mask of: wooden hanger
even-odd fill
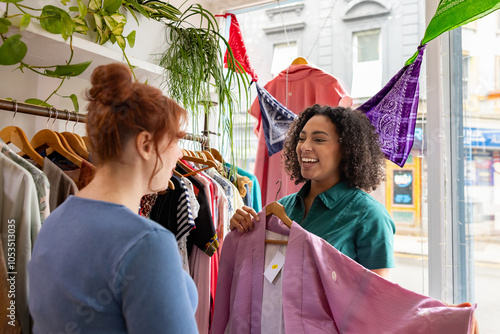
[[[272,214],[279,218],[284,224],[290,228],[291,228],[292,224],[292,220],[287,216],[284,208],[281,204],[275,201],[269,204],[265,207],[266,211],[266,216],[268,216]],[[272,244],[286,244],[289,242],[284,240],[279,240],[265,239],[265,243]]]
[[[173,170],[173,175],[174,175],[179,178],[181,178],[184,176],[178,172],[179,171]]]
[[[79,156],[87,160],[89,159],[89,152],[82,138],[74,132],[74,127],[76,126],[77,122],[73,125],[73,132],[69,132],[66,130],[69,122],[69,118],[70,112],[66,109],[63,111],[66,112],[68,118],[65,125],[65,131],[60,134],[65,138],[68,143],[70,148]],[[79,117],[77,113],[75,112],[76,117],[78,122]]]
[[[307,60],[305,58],[301,57],[296,57],[298,58],[294,59],[291,65],[297,65],[304,64],[308,64]]]
[[[82,158],[73,153],[66,149],[62,141],[57,133],[49,129],[45,129],[40,131],[33,137],[31,141],[31,145],[36,149],[44,147],[49,147],[60,154],[79,167],[83,166],[82,165]]]
[[[70,132],[62,132],[61,134],[65,139],[68,143],[71,149],[79,156],[86,160],[90,159],[89,158],[89,153],[87,149],[79,138],[74,133]]]
[[[85,145],[85,146],[90,153],[90,147],[91,147],[89,138],[87,137],[89,136],[84,136],[82,137],[81,137]]]
[[[76,156],[77,156],[77,154],[71,147],[68,142],[62,134],[58,132],[52,130],[59,138],[63,146],[67,151]]]
[[[210,148],[209,152],[211,153],[213,157],[221,163],[223,163],[224,162],[221,154],[216,149],[212,148]]]
[[[186,166],[181,160],[177,161],[177,164],[185,170],[186,170],[187,173],[185,174],[180,174],[180,177],[186,177],[197,174],[205,170],[212,168],[214,166],[209,166],[199,169],[197,169],[193,170],[193,168]],[[182,159],[192,161],[188,159],[184,159],[184,156]],[[205,165],[208,163],[204,163]]]
[[[198,157],[189,155],[184,155],[181,159],[197,163],[209,166],[209,167],[213,167],[217,169],[217,165],[215,162],[208,159]]]
[[[35,151],[35,150],[28,140],[27,136],[21,128],[14,126],[8,126],[0,131],[0,138],[7,144],[11,143],[21,150],[38,164],[38,165],[43,166],[43,157]]]

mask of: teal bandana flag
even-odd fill
[[[481,18],[500,8],[500,0],[441,0],[434,16],[431,20],[428,25],[420,45],[425,45],[430,41],[447,31],[454,29],[460,26]],[[418,55],[418,51],[404,64],[408,65],[414,62]]]

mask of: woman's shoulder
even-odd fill
[[[294,202],[297,196],[297,193],[293,193],[289,195],[287,195],[276,201],[284,206],[290,205],[289,204]]]
[[[142,231],[167,230],[159,224],[132,211],[123,205],[113,203],[74,196],[70,196],[67,200],[49,215],[45,225],[59,225],[64,221],[66,225],[85,226],[84,230],[102,234],[111,233],[114,235],[119,234],[123,236],[138,234]]]
[[[391,219],[387,210],[385,206],[368,193],[362,190],[357,188],[353,188],[354,199],[356,202],[356,210],[358,210],[360,214],[362,214],[366,216],[381,217],[387,218]]]

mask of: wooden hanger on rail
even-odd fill
[[[84,136],[82,137],[81,137],[85,145],[85,146],[89,151],[90,153],[90,147],[91,147],[89,138],[87,137],[89,136]]]
[[[308,64],[307,60],[305,58],[301,57],[297,57],[297,58],[293,60],[291,65],[297,65],[304,64]]]
[[[287,216],[284,208],[281,204],[275,201],[269,204],[265,207],[266,212],[266,216],[268,216],[272,214],[279,218],[284,224],[290,228],[291,228],[292,224],[292,220]],[[284,240],[279,240],[265,239],[265,243],[270,244],[286,244],[289,242]]]
[[[68,143],[71,149],[79,156],[86,160],[90,159],[89,158],[89,153],[86,147],[74,133],[70,132],[62,132],[61,134]]]
[[[182,155],[184,156],[181,159],[188,161],[205,165],[209,167],[212,167],[217,169],[217,165],[216,162],[206,158],[207,157],[200,157],[196,156],[193,152],[186,150],[182,151],[189,154]]]
[[[203,171],[208,169],[213,168],[213,166],[209,166],[199,169],[192,170],[194,169],[190,167],[185,164],[181,161],[177,161],[177,164],[181,166],[184,170],[189,171],[185,174],[181,174],[177,172],[176,173],[175,175],[179,177],[186,177],[197,174]],[[188,159],[187,159],[181,158],[184,160],[193,161]],[[205,164],[207,163],[202,163]]]
[[[81,167],[83,159],[75,154],[70,152],[65,146],[57,133],[48,129],[44,129],[40,131],[32,138],[31,143],[35,150],[43,147],[47,147],[51,148],[79,167]]]
[[[222,156],[219,152],[219,151],[213,148],[210,148],[209,151],[214,158],[221,163],[223,163],[224,162]],[[205,150],[204,152],[206,152]]]
[[[38,165],[43,166],[43,157],[39,154],[38,154],[29,141],[26,135],[22,129],[18,127],[14,126],[8,126],[0,131],[0,138],[7,144],[11,143],[18,148],[22,150],[22,152],[35,161]]]
[[[66,114],[67,112],[68,119],[65,126],[65,131],[61,133],[61,134],[67,142],[68,143],[70,148],[74,151],[75,154],[81,157],[86,160],[90,159],[89,158],[89,153],[87,148],[82,138],[75,133],[66,131],[67,125],[69,121],[69,111],[65,110]],[[78,119],[78,114],[77,116],[77,121]],[[76,121],[75,124],[76,126]]]

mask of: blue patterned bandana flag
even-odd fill
[[[284,141],[290,125],[298,116],[284,106],[278,101],[266,90],[257,83],[256,84],[264,134],[269,156],[281,151],[283,148]]]

